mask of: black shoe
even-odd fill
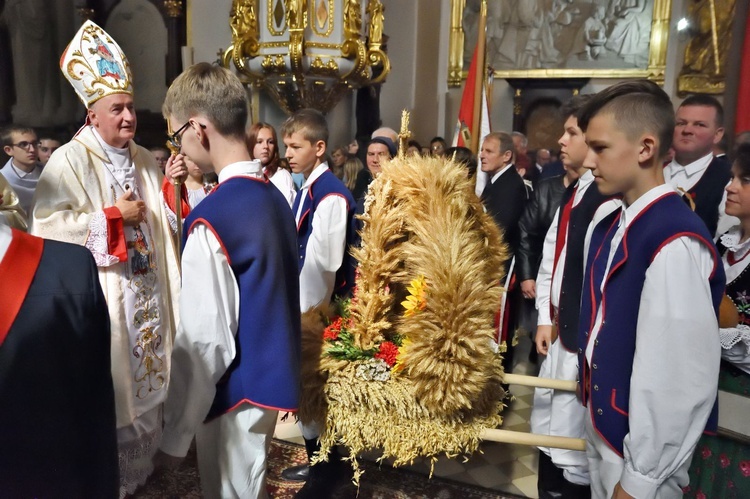
[[[324,499],[333,497],[340,498],[355,498],[358,492],[355,486],[351,483],[353,475],[353,470],[350,464],[342,461],[338,452],[334,449],[329,456],[329,461],[319,463],[311,467],[309,478],[303,487],[293,496],[297,499]]]
[[[309,475],[310,468],[309,464],[299,465],[290,467],[282,471],[281,476],[284,480],[298,482],[303,482],[307,480]]]

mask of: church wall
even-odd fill
[[[398,129],[402,108],[412,111],[411,128],[417,141],[425,142],[435,135],[441,135],[451,141],[453,134],[463,89],[447,87],[447,71],[449,48],[450,0],[382,0],[385,7],[385,33],[389,36],[388,51],[392,67],[381,93],[381,117],[384,125]],[[188,0],[189,10],[188,43],[194,47],[194,62],[217,60],[216,51],[231,44],[231,34],[227,20],[232,0],[215,0],[211,2]],[[682,99],[676,96],[676,83],[688,37],[676,32],[676,22],[687,13],[688,0],[673,0],[667,56],[667,67],[664,87],[677,106]],[[497,79],[492,88],[491,117],[494,130],[510,130],[512,126],[513,90],[504,79]],[[331,146],[348,142],[355,134],[354,96],[350,93],[328,116],[332,133]],[[284,118],[283,112],[265,94],[261,97],[260,118],[278,125]],[[598,91],[620,80],[593,78],[582,90],[583,94]]]
[[[433,135],[442,135],[450,141],[454,133],[455,121],[458,114],[463,88],[448,88],[446,81],[449,46],[450,0],[440,0],[441,16],[437,50],[432,46],[416,44],[416,55],[411,49],[395,44],[394,34],[406,25],[417,5],[427,10],[427,2],[390,0],[387,4],[385,32],[393,37],[388,50],[394,69],[407,65],[413,60],[428,61],[435,66],[440,66],[436,89],[438,93],[439,108],[443,111],[436,120],[426,122],[435,124],[433,129],[420,129],[417,138],[426,141]],[[676,96],[676,83],[688,37],[676,32],[676,22],[687,13],[687,0],[673,0],[667,56],[667,67],[664,88],[672,97],[676,106],[683,100]],[[493,83],[490,114],[494,130],[512,131],[513,90],[504,79],[496,79]],[[384,87],[380,110],[385,119],[400,113],[398,95],[403,101],[406,90],[414,87],[407,82],[403,82],[394,73]],[[597,78],[592,80],[582,89],[582,93],[596,92],[620,80]],[[431,116],[431,103],[423,99],[415,99],[413,111],[415,116]],[[418,40],[423,32],[434,33],[436,25],[419,22],[424,14],[420,9],[417,22],[413,26]],[[417,95],[422,95],[425,82],[421,79],[416,83]],[[438,2],[431,0],[430,7],[437,6]]]

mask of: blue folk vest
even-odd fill
[[[567,248],[562,277],[562,288],[559,300],[558,315],[558,333],[563,347],[570,352],[577,352],[577,340],[582,284],[584,272],[583,263],[585,236],[589,225],[598,207],[609,198],[600,194],[596,184],[592,183],[587,189],[579,203],[571,209],[570,218],[568,225],[566,244]],[[560,205],[564,206],[574,194],[574,190],[569,187],[566,191]],[[562,227],[558,226],[557,238],[566,237],[561,231]]]
[[[289,411],[298,408],[300,373],[299,369],[301,344],[300,333],[299,284],[296,250],[296,234],[293,216],[286,201],[276,187],[266,181],[245,177],[233,177],[223,182],[191,212],[186,221],[185,241],[196,224],[204,224],[214,233],[223,248],[238,285],[240,297],[238,330],[236,336],[237,356],[217,385],[216,395],[207,420],[232,410],[243,403],[250,403],[261,407]]]
[[[579,378],[583,404],[590,407],[594,426],[610,447],[622,456],[624,438],[629,432],[629,395],[636,341],[636,333],[640,300],[647,270],[652,260],[665,244],[679,237],[690,236],[701,240],[713,253],[714,271],[709,280],[713,304],[718,318],[718,308],[724,289],[725,279],[723,267],[711,237],[702,221],[692,212],[676,194],[668,194],[656,200],[632,221],[614,255],[604,292],[599,290],[609,252],[607,236],[616,230],[620,213],[618,209],[595,227],[591,238],[581,303],[579,334]],[[602,304],[602,326],[595,341],[590,368],[585,356],[589,333],[593,327],[600,304]],[[716,403],[706,426],[706,431],[715,431],[718,420],[718,412]]]
[[[349,248],[357,239],[354,215],[356,208],[356,203],[351,193],[346,187],[330,170],[327,170],[310,185],[306,195],[302,202],[302,210],[297,227],[298,237],[298,253],[299,271],[303,267],[306,256],[307,243],[313,230],[312,223],[315,211],[322,200],[329,196],[339,196],[345,199],[347,204],[347,220],[346,249],[341,267],[337,270],[334,288],[333,296],[346,296],[354,285],[356,262],[349,252]]]

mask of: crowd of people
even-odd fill
[[[301,314],[351,293],[356,265],[348,249],[354,244],[368,186],[398,150],[398,135],[391,128],[376,129],[368,143],[329,148],[325,116],[308,108],[294,113],[279,128],[260,122],[247,127],[247,95],[239,80],[228,70],[204,62],[187,68],[170,86],[163,107],[174,152],[137,146],[132,84],[122,52],[96,24],[86,22],[63,55],[61,65],[85,58],[92,74],[66,75],[87,108],[87,124],[66,144],[22,126],[9,126],[1,136],[8,161],[0,172],[0,273],[7,310],[0,317],[0,494],[5,497],[127,497],[145,483],[156,467],[176,467],[195,441],[202,490],[206,497],[266,497],[266,457],[279,412],[296,412],[300,398]],[[497,342],[505,345],[504,369],[511,373],[516,333],[531,332],[543,377],[578,382],[577,393],[541,388],[535,391],[531,423],[534,433],[586,439],[586,452],[540,447],[538,486],[540,497],[676,497],[704,486],[711,452],[693,455],[700,445],[721,457],[745,451],[740,442],[716,435],[718,381],[727,379],[746,395],[750,373],[750,323],[746,270],[750,258],[750,144],[738,144],[729,157],[717,150],[724,136],[723,108],[713,97],[689,96],[674,112],[670,96],[650,81],[618,83],[596,94],[575,96],[562,107],[559,153],[541,148],[530,154],[524,134],[493,132],[483,138],[478,157],[435,136],[428,149],[409,141],[407,154],[441,157],[464,165],[488,214],[501,229],[510,255],[505,265],[505,292],[496,317]],[[328,497],[347,476],[334,453],[327,462],[285,469],[284,478],[306,482],[296,497]],[[300,422],[310,461],[318,450],[323,421]],[[721,460],[727,483],[742,467]],[[113,70],[95,72],[103,53]],[[101,92],[88,92],[92,80],[103,83]]]

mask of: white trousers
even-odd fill
[[[575,393],[544,388],[535,388],[530,424],[532,433],[554,436],[585,438],[584,422],[586,410],[577,398]],[[561,469],[566,480],[577,485],[589,485],[588,460],[585,452],[563,449],[540,447],[542,451],[550,457],[555,466]],[[577,355],[563,348],[558,338],[550,347],[549,351],[540,368],[539,377],[576,381],[578,372]]]
[[[608,499],[612,497],[615,487],[621,478],[624,467],[624,460],[610,448],[606,442],[599,436],[592,424],[590,414],[587,410],[585,421],[587,447],[586,451],[589,463],[589,470],[591,481],[591,491],[593,499]],[[680,469],[659,486],[654,497],[658,499],[677,499],[683,497],[682,487],[689,483],[688,469],[693,459],[688,459]]]
[[[196,440],[198,467],[204,497],[209,499],[252,498],[264,499],[268,497],[266,486],[266,460],[278,416],[278,411],[265,409],[249,404],[244,404],[236,409],[200,426],[196,434]]]

